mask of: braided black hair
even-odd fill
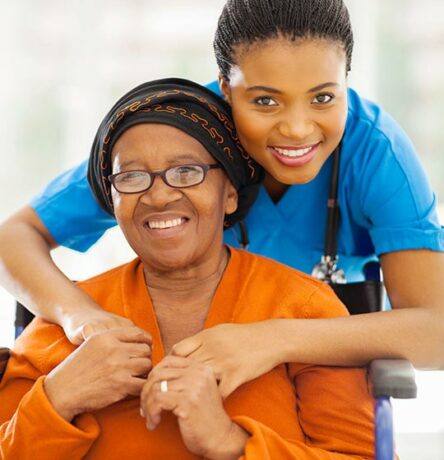
[[[220,17],[213,45],[218,65],[222,76],[228,81],[231,68],[236,62],[236,47],[246,45],[252,45],[258,42],[282,36],[292,41],[308,38],[331,40],[342,45],[346,55],[346,71],[350,71],[354,39],[349,14],[343,0],[227,0]]]

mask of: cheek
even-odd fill
[[[262,146],[266,145],[266,140],[270,131],[272,130],[272,125],[271,120],[267,119],[266,117],[260,116],[253,111],[241,110],[233,111],[233,116],[239,137],[242,143],[246,149],[256,146]]]
[[[345,107],[338,107],[338,109],[333,111],[329,112],[325,117],[319,124],[327,137],[329,141],[334,141],[338,143],[344,132],[347,116],[347,111]]]
[[[224,196],[222,191],[222,187],[215,187],[213,183],[201,188],[201,189],[189,192],[188,197],[193,206],[197,212],[200,229],[205,231],[210,228],[214,228],[220,225],[221,220],[224,218]]]
[[[135,208],[137,204],[137,195],[123,195],[113,191],[112,193],[112,197],[116,219],[117,221],[124,231],[131,224]]]
[[[345,97],[340,99],[334,107],[326,112],[322,125],[324,132],[332,138],[336,138],[338,143],[344,132],[348,114],[348,104],[347,97]]]

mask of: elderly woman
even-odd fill
[[[262,174],[258,166],[244,153],[235,134],[228,105],[206,89],[185,80],[167,79],[141,85],[117,102],[99,128],[90,157],[89,181],[101,206],[115,216],[125,236],[138,257],[134,261],[78,284],[105,310],[130,319],[137,327],[116,328],[94,335],[77,348],[68,341],[61,328],[37,318],[17,342],[0,387],[0,458],[76,459],[83,458],[112,459],[135,458],[180,459],[203,457],[210,459],[244,458],[249,459],[324,459],[371,458],[373,441],[372,400],[368,393],[363,369],[331,368],[297,364],[281,365],[239,388],[223,402],[212,369],[192,359],[168,355],[174,344],[200,331],[222,323],[260,322],[272,318],[315,318],[347,315],[346,310],[326,285],[271,260],[224,246],[222,229],[242,218],[254,200]]]

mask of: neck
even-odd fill
[[[166,305],[175,310],[187,310],[194,305],[202,305],[202,307],[210,302],[214,295],[228,262],[229,256],[228,249],[222,245],[220,250],[216,255],[194,266],[167,272],[159,272],[144,264],[144,271],[146,283],[153,302],[154,306]]]
[[[280,200],[285,193],[289,186],[278,181],[274,177],[267,173],[264,182],[264,186],[273,202],[276,203]]]

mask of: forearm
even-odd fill
[[[71,313],[75,308],[98,308],[92,299],[79,289],[57,268],[50,255],[51,245],[33,226],[13,219],[4,223],[0,228],[0,283],[8,292],[29,309],[33,313],[53,322],[60,324],[64,315]]]
[[[444,309],[418,308],[407,308],[390,311],[345,317],[324,319],[286,319],[270,320],[271,340],[277,344],[282,353],[282,362],[296,362],[335,366],[363,366],[373,359],[384,358],[404,358],[410,360],[416,368],[444,369]]]
[[[224,442],[219,444],[219,445],[215,452],[205,457],[208,460],[234,460],[240,458],[244,452],[246,444],[250,436],[249,433],[237,424],[233,422],[231,428],[230,432],[226,439],[224,439]]]
[[[61,458],[66,459],[75,459],[84,458],[99,435],[99,426],[91,414],[82,415],[83,419],[82,428],[69,423],[60,417],[51,405],[46,396],[43,386],[43,376],[35,382],[31,389],[22,398],[15,412],[9,420],[2,419],[0,427],[0,452],[4,453],[4,458],[14,458],[27,459],[35,458],[38,451],[38,458],[45,459]]]

